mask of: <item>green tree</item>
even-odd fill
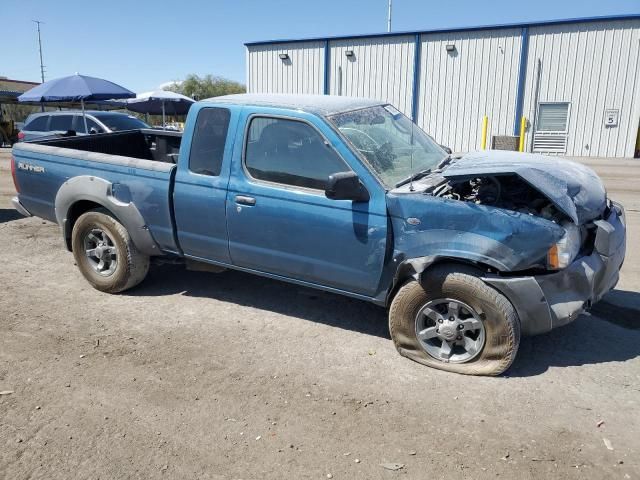
[[[246,93],[246,87],[242,84],[220,76],[206,75],[202,77],[195,74],[190,74],[181,82],[177,82],[165,89],[182,94],[198,100],[229,94]]]

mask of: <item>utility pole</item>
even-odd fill
[[[45,80],[44,72],[43,57],[42,50],[41,31],[40,26],[42,22],[38,20],[33,20],[33,22],[37,24],[38,41],[39,47],[40,66],[41,74],[41,80],[43,84]]]
[[[45,82],[44,69],[42,49],[41,33],[40,24],[44,22],[42,22],[38,20],[33,20],[37,25],[38,40],[39,48],[40,65],[41,75],[41,80],[43,84]],[[44,104],[41,104],[41,111],[44,112]]]
[[[392,12],[392,0],[388,0],[388,15],[387,28],[387,32],[391,32]]]

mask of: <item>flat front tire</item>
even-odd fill
[[[516,356],[520,339],[520,324],[516,311],[506,297],[483,282],[471,269],[436,266],[423,275],[422,284],[412,278],[400,288],[393,300],[389,314],[389,325],[391,337],[400,354],[425,365],[447,371],[471,375],[499,375],[509,368]]]
[[[98,209],[86,212],[79,217],[74,225],[72,232],[72,249],[77,266],[84,277],[93,287],[103,292],[116,293],[129,289],[140,283],[146,277],[149,267],[149,257],[139,252],[133,243],[125,227],[105,209]]]

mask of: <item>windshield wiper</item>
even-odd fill
[[[453,159],[452,155],[450,154],[449,154],[443,158],[439,163],[437,166],[438,171],[450,163]]]
[[[431,167],[428,169],[422,170],[415,173],[396,183],[395,186],[397,188],[408,183],[418,180],[434,172]],[[452,155],[446,155],[437,165],[435,169],[436,172],[440,170],[449,163],[452,159]]]
[[[411,182],[415,181],[428,175],[431,173],[431,168],[429,168],[415,173],[396,183],[395,186],[397,188]]]

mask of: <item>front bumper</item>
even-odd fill
[[[597,229],[593,254],[576,259],[569,267],[558,272],[544,275],[521,277],[485,277],[484,281],[504,294],[511,302],[519,315],[523,335],[532,335],[544,333],[575,320],[579,315],[598,301],[617,284],[626,249],[626,222],[623,206],[613,203],[607,218],[595,221]]]
[[[33,215],[20,203],[18,197],[13,197],[12,200],[12,204],[15,210],[16,210],[21,214],[24,216],[29,217]]]

